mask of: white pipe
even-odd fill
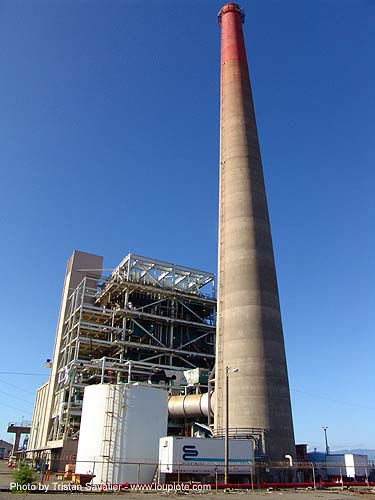
[[[131,361],[127,361],[125,364],[125,366],[128,365],[128,383],[132,382],[131,381],[131,371],[132,363]]]
[[[289,460],[289,465],[292,466],[293,466],[293,459],[291,455],[287,454],[286,456],[285,454],[285,458]]]
[[[170,417],[182,418],[191,417],[208,416],[208,393],[204,393],[202,394],[195,394],[176,396],[170,396],[168,403],[168,409]],[[211,414],[213,414],[213,408],[211,408]]]

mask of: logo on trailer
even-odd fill
[[[194,458],[198,456],[198,451],[195,446],[196,445],[184,445],[183,448],[183,460],[188,460]]]

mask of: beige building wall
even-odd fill
[[[44,446],[44,444],[42,441],[42,431],[46,423],[46,407],[47,403],[48,391],[49,382],[47,382],[37,389],[35,401],[33,414],[32,423],[28,445],[28,449],[31,450],[38,449]]]
[[[40,400],[37,398],[35,407],[31,432],[32,439],[27,449],[33,449],[36,442],[39,447],[46,447],[50,430],[51,420],[54,415],[56,382],[57,384],[58,367],[61,354],[61,348],[63,327],[67,311],[68,298],[73,291],[78,285],[87,275],[94,276],[100,276],[103,263],[103,257],[88,253],[75,250],[67,263],[67,264],[57,327],[49,382],[40,388],[37,392],[41,391]],[[39,410],[43,405],[44,412],[44,418],[38,421]],[[36,426],[38,422],[39,427]]]

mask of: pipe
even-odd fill
[[[101,384],[104,384],[105,376],[105,359],[107,358],[103,357],[102,359],[102,363],[101,380]]]
[[[212,422],[212,418],[214,414],[214,412],[212,408],[212,397],[214,393],[214,390],[213,390],[215,382],[215,366],[214,366],[209,375],[208,380],[208,419],[207,423],[210,428]]]
[[[285,455],[285,457],[289,462],[289,464],[292,468],[293,464],[293,458],[290,454],[286,454],[288,455]]]
[[[184,418],[204,416],[208,417],[208,392],[203,394],[195,394],[175,396],[171,396],[168,401],[168,408],[169,416],[177,418]],[[211,413],[213,414],[213,409],[211,409]]]
[[[124,364],[127,365],[128,365],[128,383],[132,382],[131,381],[131,375],[132,365],[131,361],[128,361]]]
[[[213,411],[212,406],[212,397],[213,393],[212,388],[214,380],[209,379],[208,382],[208,413],[207,418],[208,416],[208,423],[207,421],[208,426],[210,426],[212,422]]]

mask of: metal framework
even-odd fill
[[[185,370],[198,367],[212,370],[215,357],[216,299],[214,274],[132,254],[129,254],[113,271],[108,278],[90,276],[90,269],[82,270],[88,274],[71,294],[68,303],[59,358],[57,387],[55,392],[53,416],[47,440],[75,437],[79,429],[84,387],[89,384],[105,382],[147,381],[168,384],[172,392],[181,389],[178,374]]]

